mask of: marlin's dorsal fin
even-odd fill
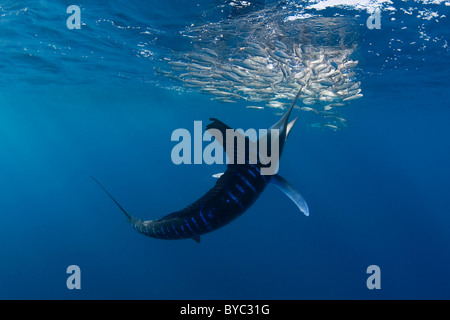
[[[307,204],[303,197],[300,194],[292,185],[283,178],[277,174],[271,177],[270,182],[272,183],[281,190],[295,203],[302,213],[303,213],[307,216],[309,216],[309,209]]]
[[[207,130],[211,129],[215,129],[219,130],[222,134],[224,137],[227,129],[233,129],[221,121],[215,118],[210,118],[211,122],[212,120],[213,122],[207,125],[206,128]]]
[[[255,155],[253,153],[257,151],[250,147],[250,139],[246,136],[238,131],[233,129],[221,121],[215,118],[209,118],[213,122],[207,125],[206,128],[209,132],[223,147],[225,152],[227,152],[227,147],[226,149],[227,144],[226,140],[227,134],[227,130],[233,130],[236,137],[239,141],[245,141],[245,147],[243,151],[242,148],[238,148],[237,142],[235,140],[233,149],[234,151],[234,164],[238,163],[238,159],[245,159],[246,163],[250,157]],[[221,137],[216,137],[214,130],[210,129],[216,129],[221,133]],[[228,154],[229,158],[232,155]]]

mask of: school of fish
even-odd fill
[[[186,34],[195,43],[195,51],[176,53],[161,59],[162,67],[155,67],[155,73],[163,75],[176,81],[186,88],[190,88],[205,94],[211,95],[211,99],[226,103],[245,102],[247,108],[260,109],[269,108],[280,109],[275,113],[280,114],[290,103],[301,87],[301,91],[299,107],[301,111],[311,115],[310,126],[335,131],[347,126],[347,122],[340,111],[352,101],[362,97],[361,82],[357,81],[357,61],[350,58],[356,48],[342,43],[325,45],[304,44],[300,37],[286,35],[286,31],[267,24],[261,26],[249,36],[242,37],[235,41],[226,41],[226,49],[217,44],[224,42],[216,39],[204,39],[205,34],[224,34],[224,25],[218,25],[214,31],[210,25],[207,30],[203,27],[201,35]],[[246,24],[241,30],[249,29],[252,24],[251,17],[242,17]],[[301,21],[289,29],[302,28]],[[232,39],[233,29],[227,35]],[[330,27],[333,21],[325,20]]]

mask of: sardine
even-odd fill
[[[267,56],[265,51],[264,50],[260,50],[252,47],[243,47],[245,48],[240,48],[241,51],[253,56],[265,57]]]
[[[332,131],[337,131],[341,130],[340,128],[334,125],[328,124],[323,124],[322,127],[328,128],[334,130]]]
[[[186,69],[189,65],[188,63],[179,61],[169,61],[168,64],[173,66],[180,67],[186,67]]]
[[[281,58],[287,59],[291,59],[292,57],[283,51],[281,50],[275,50],[273,53],[277,56]]]
[[[213,65],[217,63],[217,62],[214,58],[209,55],[201,53],[194,53],[189,55],[188,56],[188,57],[198,61],[202,61],[202,62],[211,64]]]
[[[318,111],[313,108],[309,107],[301,107],[300,110],[308,112],[312,112],[316,114],[318,114]]]
[[[294,44],[294,52],[297,57],[301,60],[303,60],[303,55],[301,51],[300,47]]]
[[[206,66],[196,63],[190,63],[188,69],[192,69],[193,68],[199,70],[211,70],[212,67],[210,66]]]
[[[350,69],[354,68],[358,65],[358,61],[354,61],[350,60],[351,61],[348,61],[342,64],[341,67],[343,69]]]
[[[254,42],[248,42],[247,45],[253,48],[259,50],[263,50],[261,51],[265,50],[258,44]]]
[[[314,95],[314,92],[310,90],[306,87],[303,87],[302,90],[302,92],[308,95]]]
[[[337,94],[329,90],[322,90],[321,95],[322,96],[336,97],[337,95]]]
[[[317,82],[320,83],[321,85],[328,86],[333,86],[334,84],[334,83],[331,79],[327,78],[323,78],[325,79],[321,79]]]
[[[228,80],[235,81],[233,82],[243,83],[241,82],[243,81],[234,75],[230,73],[225,71],[222,71],[218,73],[224,78]]]
[[[302,100],[305,105],[312,105],[316,103],[316,99],[312,98],[306,98]]]
[[[266,51],[271,58],[283,64],[287,64],[287,61],[284,59],[280,57],[279,57],[273,53],[270,49],[267,49]]]
[[[252,64],[245,61],[240,60],[236,59],[229,59],[229,62],[235,65],[245,68],[249,70],[253,70],[254,71],[258,70],[258,68]]]
[[[273,40],[273,44],[278,48],[283,50],[287,50],[287,46],[282,42],[278,40]]]
[[[247,72],[237,67],[230,67],[230,71],[240,77],[251,77],[251,75]]]
[[[218,57],[218,55],[214,50],[207,48],[202,48],[202,51],[206,52],[208,54],[213,57]]]
[[[262,106],[246,106],[246,108],[253,109],[264,109],[264,107]]]
[[[283,103],[276,101],[270,101],[269,103],[269,107],[274,108],[279,108],[283,109],[285,105],[285,103]]]
[[[325,115],[324,118],[331,119],[336,120],[334,121],[339,121],[339,123],[340,123],[346,127],[348,126],[347,121],[347,120],[341,117],[336,116],[332,115]]]
[[[345,101],[349,101],[358,99],[364,96],[362,95],[364,94],[358,94],[351,96],[344,99],[342,100]]]
[[[185,79],[187,80],[183,80],[188,84],[198,86],[204,86],[209,84],[209,82],[197,80],[191,79]]]

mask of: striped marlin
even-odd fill
[[[129,214],[107,190],[102,184],[92,177],[115,203],[126,216],[128,221],[136,231],[152,238],[176,240],[181,239],[192,239],[200,243],[200,236],[215,230],[231,222],[245,212],[259,197],[269,183],[273,184],[283,191],[297,206],[305,215],[309,217],[309,209],[304,199],[297,190],[278,174],[270,175],[261,175],[261,169],[265,166],[258,160],[255,164],[251,164],[247,157],[245,162],[241,164],[235,162],[227,165],[226,171],[222,174],[214,175],[219,177],[215,185],[199,199],[182,210],[171,213],[157,220],[142,220]],[[269,136],[272,131],[278,133],[280,157],[287,138],[298,117],[289,123],[289,117],[301,91],[299,91],[285,114],[268,131]],[[219,120],[211,118],[213,122],[208,125],[206,129],[215,129],[222,133],[231,128]],[[223,140],[222,146],[226,145]],[[234,152],[235,157],[237,152]]]

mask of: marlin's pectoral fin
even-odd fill
[[[307,204],[303,197],[300,194],[292,185],[283,178],[277,174],[271,177],[270,182],[272,183],[286,194],[297,206],[300,210],[302,212],[307,216],[309,216],[309,209]]]
[[[217,178],[217,179],[221,177],[224,173],[223,172],[221,173],[217,173],[212,175],[213,178]]]

